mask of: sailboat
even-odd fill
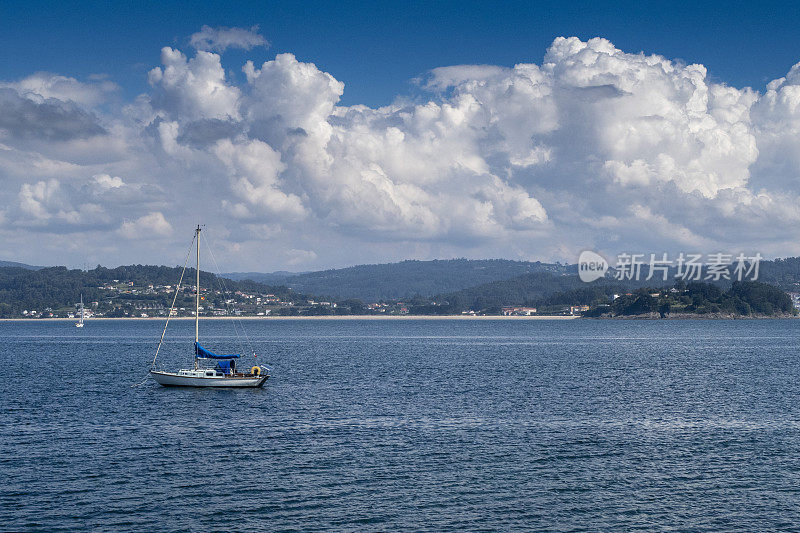
[[[82,300],[82,295],[81,293],[80,304],[80,315],[79,322],[75,324],[75,327],[79,328],[83,328],[84,326],[84,316],[85,318],[83,299]]]
[[[176,372],[168,372],[155,369],[155,362],[162,344],[183,277],[183,273],[176,289],[175,296],[151,367],[150,374],[156,382],[164,386],[211,387],[230,387],[251,388],[262,387],[269,376],[268,369],[261,366],[254,366],[247,372],[238,372],[236,363],[241,354],[219,355],[202,346],[199,341],[200,266],[200,249],[199,242],[201,227],[197,225],[193,241],[197,244],[196,267],[196,279],[195,290],[196,294],[194,360],[194,366],[190,369],[182,369]],[[217,362],[214,367],[203,366],[209,361]]]

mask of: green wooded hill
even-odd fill
[[[643,282],[617,282],[613,280],[599,280],[589,284],[581,282],[577,276],[557,276],[547,273],[537,273],[502,281],[494,282],[434,297],[433,304],[422,302],[412,302],[411,314],[457,314],[468,310],[488,314],[499,314],[502,306],[531,306],[543,311],[562,312],[565,307],[576,305],[593,306],[588,316],[626,316],[658,313],[665,316],[671,313],[701,314],[720,314],[746,316],[794,315],[794,306],[788,295],[780,288],[766,283],[749,281],[720,283],[691,282],[687,284],[682,281],[645,286]]]
[[[429,309],[413,308],[419,314],[452,314],[467,310],[481,311],[491,314],[499,314],[501,307],[513,305],[539,307],[579,305],[589,305],[609,299],[612,295],[626,292],[633,289],[634,283],[623,284],[605,278],[589,284],[581,281],[577,275],[555,274],[548,272],[538,272],[520,276],[510,279],[487,283],[461,290],[437,295],[432,299],[436,304]]]
[[[623,295],[606,305],[600,305],[589,311],[588,316],[599,316],[606,314],[621,316],[629,316],[658,313],[663,317],[675,313],[750,316],[784,316],[797,314],[788,295],[779,288],[765,283],[749,281],[734,281],[726,291],[718,286],[706,283],[694,282],[687,284],[679,282],[670,290],[662,290],[654,297],[651,289],[641,289],[629,295]]]
[[[434,296],[433,305],[420,302],[411,308],[414,314],[455,314],[468,310],[498,315],[502,306],[528,306],[547,311],[574,305],[610,305],[615,294],[620,297],[613,301],[613,315],[627,315],[659,312],[663,304],[675,311],[700,314],[719,313],[751,315],[791,314],[793,309],[792,301],[784,291],[774,283],[721,280],[715,283],[699,282],[686,283],[682,281],[641,280],[618,281],[608,278],[585,284],[575,275],[556,275],[545,271],[480,285],[462,290]],[[661,299],[649,296],[653,292],[665,294]]]
[[[229,273],[222,276],[239,280],[249,279],[272,285],[285,285],[301,292],[338,300],[356,298],[366,302],[409,299],[415,296],[430,297],[450,296],[458,300],[474,298],[499,290],[505,296],[514,296],[517,304],[516,300],[534,301],[560,291],[585,288],[583,284],[560,280],[560,276],[577,274],[577,266],[554,263],[515,261],[498,259],[492,260],[453,259],[449,260],[417,261],[412,260],[395,263],[362,265],[339,269],[301,273],[280,272],[270,273]],[[800,292],[800,257],[761,261],[758,280],[775,285],[784,290]],[[647,285],[659,285],[652,281],[622,283],[624,289],[633,289]],[[670,284],[677,270],[673,267],[669,271],[669,280],[660,284]],[[646,277],[648,270],[646,266],[642,268],[642,279]],[[723,281],[721,285],[727,287],[731,283]],[[510,282],[489,286],[494,282]],[[463,294],[455,295],[461,291],[468,291]],[[535,274],[550,274],[541,277]]]
[[[18,267],[0,267],[0,317],[19,316],[22,311],[32,309],[42,310],[48,308],[56,309],[74,306],[83,294],[84,302],[101,301],[108,297],[109,291],[100,287],[120,281],[131,281],[139,288],[151,285],[177,285],[182,267],[133,265],[108,269],[102,266],[86,271],[61,267],[51,267],[34,270]],[[236,281],[222,278],[201,270],[201,286],[234,291],[270,293],[282,298],[299,296],[285,287],[274,287],[251,281]],[[135,297],[141,300],[151,300],[168,307],[172,300],[167,293],[150,295],[140,294]],[[189,286],[194,284],[195,270],[187,267],[182,285]],[[116,299],[127,299],[125,294],[115,294]]]
[[[786,291],[795,292],[800,292],[800,257],[789,257],[791,258],[778,259],[767,261],[762,261],[760,265],[759,276],[758,281],[760,281],[774,285]]]
[[[408,260],[396,263],[363,265],[345,268],[296,274],[286,273],[259,274],[251,273],[229,273],[223,275],[232,279],[249,279],[266,283],[286,285],[299,292],[338,299],[357,298],[366,301],[388,301],[413,297],[417,295],[425,297],[456,291],[491,282],[513,278],[525,274],[547,272],[556,274],[577,273],[576,266],[497,259],[482,260],[452,259],[427,261]]]
[[[4,261],[0,260],[0,267],[16,267],[31,270],[36,270],[41,269],[46,267],[28,265],[28,264],[12,261]]]
[[[498,314],[501,306],[520,305],[536,307],[545,312],[573,305],[596,305],[609,302],[613,294],[623,295],[645,287],[654,290],[671,286],[673,280],[646,280],[646,268],[640,281],[618,281],[606,278],[587,284],[579,281],[576,265],[568,265],[499,260],[456,260],[410,261],[380,265],[363,265],[349,268],[299,274],[281,273],[259,276],[247,274],[248,279],[230,280],[202,271],[202,286],[220,289],[224,283],[229,290],[274,295],[285,301],[308,299],[307,294],[318,300],[340,302],[337,313],[365,311],[363,303],[400,300],[408,304],[410,312],[418,314],[454,314],[469,310]],[[180,267],[133,265],[109,269],[100,266],[88,271],[52,267],[35,270],[18,266],[0,267],[0,317],[19,316],[22,310],[62,309],[75,304],[83,293],[84,301],[108,302],[111,293],[116,300],[113,305],[121,304],[123,300],[150,300],[166,307],[170,303],[164,293],[127,295],[122,290],[110,291],[101,287],[117,280],[133,282],[139,288],[151,285],[175,285],[180,274]],[[800,257],[761,262],[759,279],[784,290],[800,292]],[[737,303],[719,298],[709,304],[719,306],[724,311]],[[714,284],[724,293],[733,287],[730,281],[722,280]],[[192,285],[195,270],[187,269],[185,284]],[[768,299],[779,308],[785,306],[772,295]],[[748,300],[752,310],[759,307]],[[691,312],[695,312],[691,306],[683,305]],[[332,309],[313,309],[328,312]],[[261,279],[270,279],[269,285]],[[696,309],[708,307],[700,304]]]

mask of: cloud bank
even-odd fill
[[[574,261],[580,250],[591,248],[613,255],[621,251],[744,251],[783,256],[800,253],[793,237],[800,218],[800,63],[761,90],[731,87],[710,79],[703,65],[687,65],[656,55],[624,52],[605,39],[556,38],[541,64],[448,66],[435,69],[418,80],[423,97],[401,97],[382,108],[338,105],[346,84],[312,64],[285,53],[261,64],[225,65],[217,52],[232,47],[247,49],[267,44],[256,30],[205,27],[191,38],[194,56],[167,46],[147,76],[151,90],[112,113],[102,104],[115,87],[40,72],[25,80],[0,83],[0,175],[5,186],[0,194],[0,230],[8,239],[3,256],[38,263],[71,260],[50,258],[53,250],[69,254],[75,264],[89,259],[106,263],[175,261],[184,238],[200,219],[212,229],[229,269],[311,268],[401,259],[463,256]],[[42,245],[33,250],[15,248],[34,232]],[[91,257],[81,257],[83,240],[93,243]],[[241,68],[241,78],[229,74],[231,68]]]

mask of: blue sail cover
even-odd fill
[[[239,358],[240,354],[220,355],[216,354],[202,347],[199,343],[195,343],[195,350],[196,358],[215,359],[222,359],[222,360]]]
[[[220,361],[215,365],[215,370],[227,375],[235,372],[236,365],[235,360],[231,359],[231,360]]]

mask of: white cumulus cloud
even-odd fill
[[[146,239],[154,237],[170,235],[173,231],[171,224],[166,219],[162,213],[158,212],[152,212],[132,221],[127,221],[122,224],[119,230],[119,234],[127,239]]]
[[[199,50],[194,58],[188,59],[182,52],[166,46],[161,53],[162,67],[156,67],[149,72],[148,79],[155,90],[151,98],[155,108],[164,111],[170,116],[185,119],[211,118],[226,119],[238,119],[238,102],[240,94],[239,89],[226,83],[225,74],[219,55]]]
[[[82,82],[74,78],[46,72],[38,72],[15,82],[0,82],[0,88],[6,88],[15,89],[20,95],[34,100],[53,99],[64,101],[70,101],[80,105],[89,106],[97,105],[105,101],[112,95],[118,91],[119,87],[113,82],[102,77],[86,82]]]
[[[210,228],[216,226],[232,261],[243,268],[277,269],[296,264],[322,265],[443,256],[510,257],[570,260],[582,249],[593,248],[611,255],[622,250],[679,251],[688,246],[785,254],[800,253],[794,237],[800,217],[800,64],[763,88],[734,88],[711,78],[703,65],[682,63],[659,55],[623,52],[606,39],[556,38],[540,64],[442,66],[418,79],[422,94],[378,108],[340,105],[346,84],[313,64],[285,52],[266,62],[224,65],[219,52],[234,46],[245,49],[266,44],[255,29],[205,27],[191,39],[198,50],[193,56],[167,46],[148,76],[151,89],[116,114],[100,107],[106,92],[77,85],[73,78],[38,75],[0,85],[0,176],[9,186],[0,196],[6,226],[57,235],[95,225],[132,240],[121,253],[154,253],[136,240],[143,233],[178,239],[182,227],[192,228],[200,213]]]

